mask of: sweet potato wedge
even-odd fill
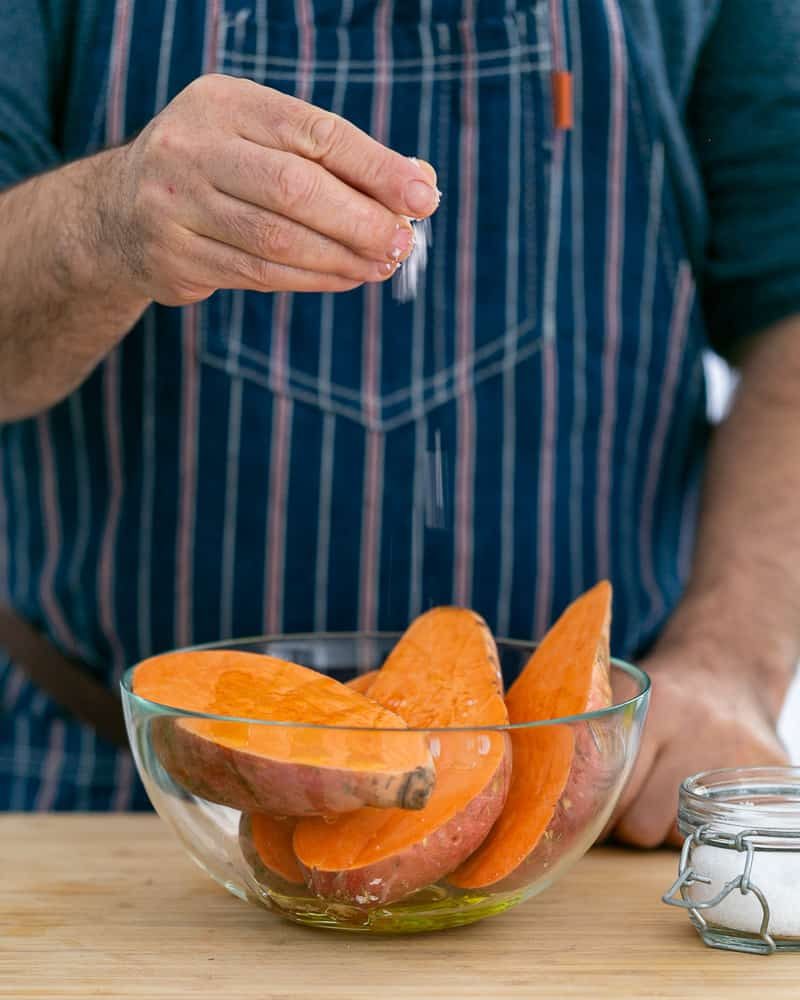
[[[338,817],[332,824],[318,818],[299,820],[294,837],[294,850],[310,888],[322,898],[371,907],[399,900],[447,874],[480,845],[498,816],[507,795],[511,768],[506,734],[492,734],[489,754],[497,766],[487,779],[487,769],[473,766],[479,752],[474,735],[471,742],[460,734],[452,734],[459,747],[448,754],[443,745],[438,782],[428,805],[421,811],[363,809]],[[457,768],[453,757],[461,757],[464,767]]]
[[[494,828],[479,849],[448,879],[453,885],[466,889],[484,888],[511,876],[526,862],[555,820],[562,824],[569,809],[579,806],[588,792],[592,777],[591,732],[584,722],[576,729],[567,724],[512,731],[514,766],[507,802]],[[572,604],[555,623],[507,694],[506,703],[512,724],[570,716],[603,707],[611,702],[609,671],[609,633],[612,595],[610,584],[603,581]],[[585,801],[583,811],[570,816],[569,823],[585,820]]]
[[[377,669],[366,673],[360,674],[346,682],[344,685],[360,693],[368,696],[371,687],[378,674]]]
[[[429,736],[437,767],[437,782],[427,806],[418,812],[364,809],[330,820],[302,819],[295,828],[294,852],[310,886],[321,897],[370,907],[398,900],[451,872],[483,841],[500,812],[507,794],[511,769],[511,745],[507,733],[480,729],[448,732],[445,727],[491,727],[505,724],[508,718],[502,696],[502,685],[494,640],[482,619],[472,612],[455,608],[436,608],[417,619],[400,640],[369,689],[369,697],[399,713],[411,726],[438,729]]]
[[[435,768],[424,734],[409,733],[402,718],[334,680],[310,669],[269,657],[244,652],[207,650],[166,654],[143,662],[134,670],[133,687],[135,694],[173,708],[246,720],[265,720],[296,725],[276,725],[163,715],[153,720],[153,746],[164,768],[175,781],[193,794],[248,812],[265,812],[284,817],[344,812],[368,805],[384,808],[421,809],[429,799],[435,780]]]
[[[552,843],[558,845],[559,854],[567,848],[567,841],[582,833],[586,825],[598,814],[609,797],[620,772],[620,764],[616,758],[622,747],[614,745],[613,735],[602,720],[588,720],[572,727],[574,749],[568,781],[560,797],[547,831]],[[608,636],[606,632],[598,645],[589,698],[583,711],[590,712],[609,707],[612,703]]]
[[[241,850],[257,881],[263,886],[280,890],[287,886],[304,884],[304,878],[293,852],[292,841],[296,820],[291,817],[274,817],[267,814],[243,814],[240,819],[239,840]]]

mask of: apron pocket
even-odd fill
[[[218,69],[294,94],[336,112],[396,150],[430,160],[436,166],[444,197],[433,221],[433,245],[416,302],[397,304],[387,283],[337,295],[218,292],[200,307],[200,359],[230,374],[358,422],[373,430],[387,431],[412,420],[536,351],[540,343],[542,268],[546,235],[552,129],[550,107],[550,42],[544,2],[525,4],[517,12],[470,22],[438,20],[437,15],[454,13],[452,0],[434,0],[431,21],[423,24],[370,22],[333,26],[323,18],[313,25],[243,16],[234,2],[220,28]]]

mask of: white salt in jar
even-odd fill
[[[679,792],[678,830],[686,837],[681,855],[678,878],[662,900],[688,910],[692,921],[707,945],[718,948],[768,954],[777,950],[800,951],[800,767],[765,767],[759,768],[718,770],[702,773],[684,781]]]

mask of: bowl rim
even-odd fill
[[[609,663],[638,683],[639,691],[629,699],[589,712],[549,719],[499,725],[384,728],[334,725],[228,716],[179,708],[151,700],[135,693],[131,685],[132,676],[140,661],[126,669],[120,681],[120,688],[124,705],[131,703],[140,705],[157,714],[202,721],[304,729],[330,730],[339,732],[412,733],[465,733],[510,732],[603,719],[631,708],[635,711],[647,703],[651,689],[651,680],[648,674],[638,666],[612,656]],[[365,640],[399,639],[403,633],[382,631],[366,632],[322,632],[278,633],[223,640],[177,648],[158,655],[232,648],[259,643],[296,641]],[[539,642],[498,637],[494,639],[497,646],[532,651],[538,646]]]

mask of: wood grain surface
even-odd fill
[[[194,866],[155,816],[10,816],[0,817],[0,997],[18,1000],[104,997],[197,1000],[304,1000],[374,1000],[377,996],[420,1000],[563,997],[596,998],[796,998],[800,993],[800,955],[748,956],[705,949],[683,914],[662,905],[659,897],[674,877],[677,856],[669,853],[644,854],[605,849],[593,852],[556,886],[515,910],[468,928],[408,937],[366,937],[298,928],[227,894]]]

